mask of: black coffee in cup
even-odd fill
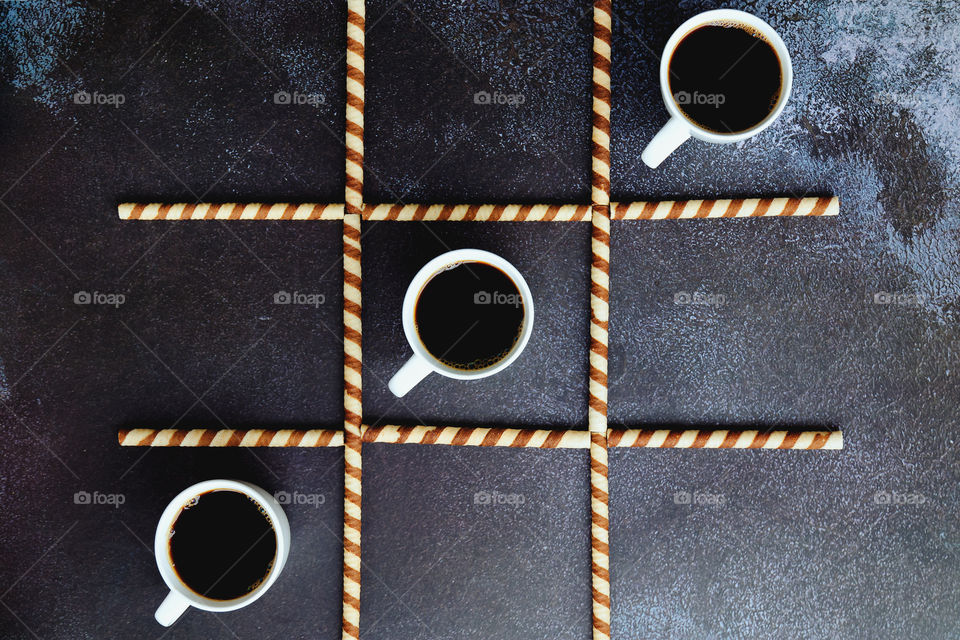
[[[271,520],[261,505],[245,494],[230,490],[216,490],[201,494],[183,507],[175,520],[170,533],[169,550],[171,561],[178,576],[191,590],[205,597],[216,600],[233,600],[254,591],[270,573],[276,557],[277,539]]]
[[[669,61],[669,80],[670,92],[679,109],[693,122],[703,128],[719,134],[737,133],[748,130],[761,123],[776,107],[782,88],[781,63],[772,45],[758,32],[745,24],[725,22],[705,25],[691,31],[677,45]]]
[[[469,371],[483,369],[494,365],[509,355],[522,333],[525,312],[520,292],[510,277],[498,268],[485,262],[460,262],[434,275],[422,288],[416,303],[414,318],[418,335],[424,347],[436,359],[453,368]]]

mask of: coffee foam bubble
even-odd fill
[[[772,45],[767,37],[756,28],[739,21],[731,20],[716,20],[702,25],[700,26],[714,26],[726,28],[736,28],[746,32],[752,36]]]

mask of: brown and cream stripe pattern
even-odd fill
[[[793,197],[699,200],[685,200],[650,202],[616,203],[611,205],[613,218],[617,220],[661,220],[678,219],[723,218],[827,216],[837,216],[839,211],[839,197]]]
[[[668,220],[714,218],[836,216],[839,212],[839,197],[804,197],[647,201],[610,204],[612,220]],[[362,209],[363,220],[415,221],[568,222],[588,221],[591,211],[590,205],[529,204],[363,204]],[[119,218],[125,220],[342,220],[345,204],[294,203],[195,203],[162,204],[158,203],[123,203],[118,206]]]
[[[613,447],[735,449],[816,449],[839,450],[843,448],[843,435],[841,431],[769,431],[765,432],[754,430],[656,430],[624,429],[608,431],[608,446]]]
[[[363,205],[364,59],[365,33],[365,0],[347,0],[347,34],[345,144],[346,162],[345,209],[343,225],[344,289],[343,293],[344,333],[344,441],[345,492],[344,503],[342,637],[346,640],[358,640],[360,631],[361,561],[362,438],[361,315],[361,221]]]
[[[588,429],[590,434],[592,613],[593,640],[609,640],[610,634],[609,513],[607,434],[607,359],[609,304],[610,205],[610,129],[611,95],[610,88],[612,25],[612,11],[610,0],[594,0],[593,76],[592,181],[592,217],[591,314],[590,331]]]
[[[477,446],[496,446],[522,448],[571,448],[582,449],[587,448],[589,441],[588,432],[580,430],[523,429],[509,428],[482,428],[384,425],[364,428],[363,441],[367,443],[418,444]]]
[[[346,160],[346,181],[345,200],[347,213],[361,213],[363,204],[362,192],[363,188],[364,127],[365,75],[364,57],[365,53],[365,0],[348,0],[347,5],[346,102],[346,130],[345,134]]]
[[[325,204],[309,203],[301,204],[279,203],[272,204],[256,203],[241,204],[237,203],[178,203],[172,204],[150,203],[123,203],[118,206],[119,218],[125,220],[291,220],[295,221],[318,220],[340,220],[343,216],[344,208],[343,204]]]
[[[797,450],[841,450],[843,446],[843,431],[815,430],[793,431],[629,429],[617,428],[606,431],[608,447],[649,448],[758,449]],[[364,443],[429,444],[460,446],[496,446],[500,447],[586,449],[590,447],[590,432],[581,430],[447,427],[386,425],[374,427],[363,425],[362,438]],[[343,431],[328,429],[295,430],[259,429],[157,429],[137,428],[119,431],[118,439],[120,446],[185,447],[339,447],[344,445]]]
[[[344,471],[343,598],[342,638],[355,640],[359,639],[361,571],[362,421],[361,280],[360,215],[355,213],[349,213],[344,216],[343,228],[344,276],[343,307],[344,329]]]
[[[131,429],[118,432],[118,441],[121,446],[186,447],[336,447],[343,446],[343,432],[338,430],[321,429],[301,430],[278,430],[256,429],[241,430],[229,429]]]
[[[593,13],[594,21],[592,90],[593,102],[592,151],[592,204],[609,205],[610,191],[610,157],[611,71],[612,13],[611,2],[607,0],[595,0]]]
[[[381,204],[379,205],[365,205],[364,210],[364,220],[413,221],[540,221],[548,222],[585,221],[589,219],[591,209],[589,205],[554,205],[540,204],[526,205],[514,204],[494,205],[490,204],[478,205],[461,204],[457,205],[395,204]]]

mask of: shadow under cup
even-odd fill
[[[498,267],[481,260],[457,262],[433,274],[420,289],[414,311],[414,325],[421,345],[436,360],[453,369],[466,373],[483,371],[500,363],[514,352],[523,333],[526,310],[520,289],[511,277]]]
[[[276,562],[278,541],[274,524],[264,507],[253,498],[239,491],[227,489],[215,489],[198,494],[181,507],[170,528],[167,549],[170,562],[178,578],[192,592],[204,598],[219,601],[229,601],[244,597],[257,590],[268,578]]]

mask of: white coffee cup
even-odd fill
[[[402,325],[413,354],[391,379],[387,387],[395,395],[401,398],[432,371],[454,379],[471,380],[490,376],[509,366],[520,354],[528,342],[533,325],[534,311],[532,295],[524,278],[514,266],[496,254],[476,249],[461,249],[445,253],[429,261],[416,275],[408,286],[402,306]],[[485,263],[498,269],[508,276],[519,292],[524,311],[523,322],[519,337],[510,351],[504,357],[488,367],[474,370],[457,369],[440,361],[427,350],[420,338],[416,327],[415,312],[418,299],[426,284],[436,275],[445,270],[461,264],[470,262]]]
[[[211,612],[223,612],[236,610],[250,604],[263,595],[279,576],[289,554],[291,537],[288,521],[280,505],[271,495],[261,488],[242,481],[217,479],[201,482],[185,489],[170,502],[162,514],[156,531],[154,549],[159,571],[170,592],[155,613],[156,621],[165,626],[170,626],[191,606]],[[207,598],[191,590],[180,578],[175,571],[170,553],[170,537],[173,526],[181,511],[191,500],[208,492],[220,490],[239,492],[254,500],[262,507],[269,518],[276,536],[276,555],[272,566],[260,585],[250,592],[238,598],[227,600],[218,600]]]
[[[641,158],[650,168],[656,168],[671,153],[692,136],[710,143],[725,144],[745,140],[765,129],[776,120],[784,109],[792,88],[792,63],[784,42],[771,26],[756,16],[742,11],[727,9],[719,9],[701,13],[684,22],[671,36],[665,46],[660,62],[660,84],[663,100],[671,117],[642,152]],[[774,50],[780,62],[781,80],[781,89],[779,98],[773,109],[761,122],[746,130],[733,133],[719,133],[704,128],[687,117],[678,106],[671,92],[669,78],[671,58],[677,46],[692,31],[703,26],[720,22],[741,24],[759,33]]]

